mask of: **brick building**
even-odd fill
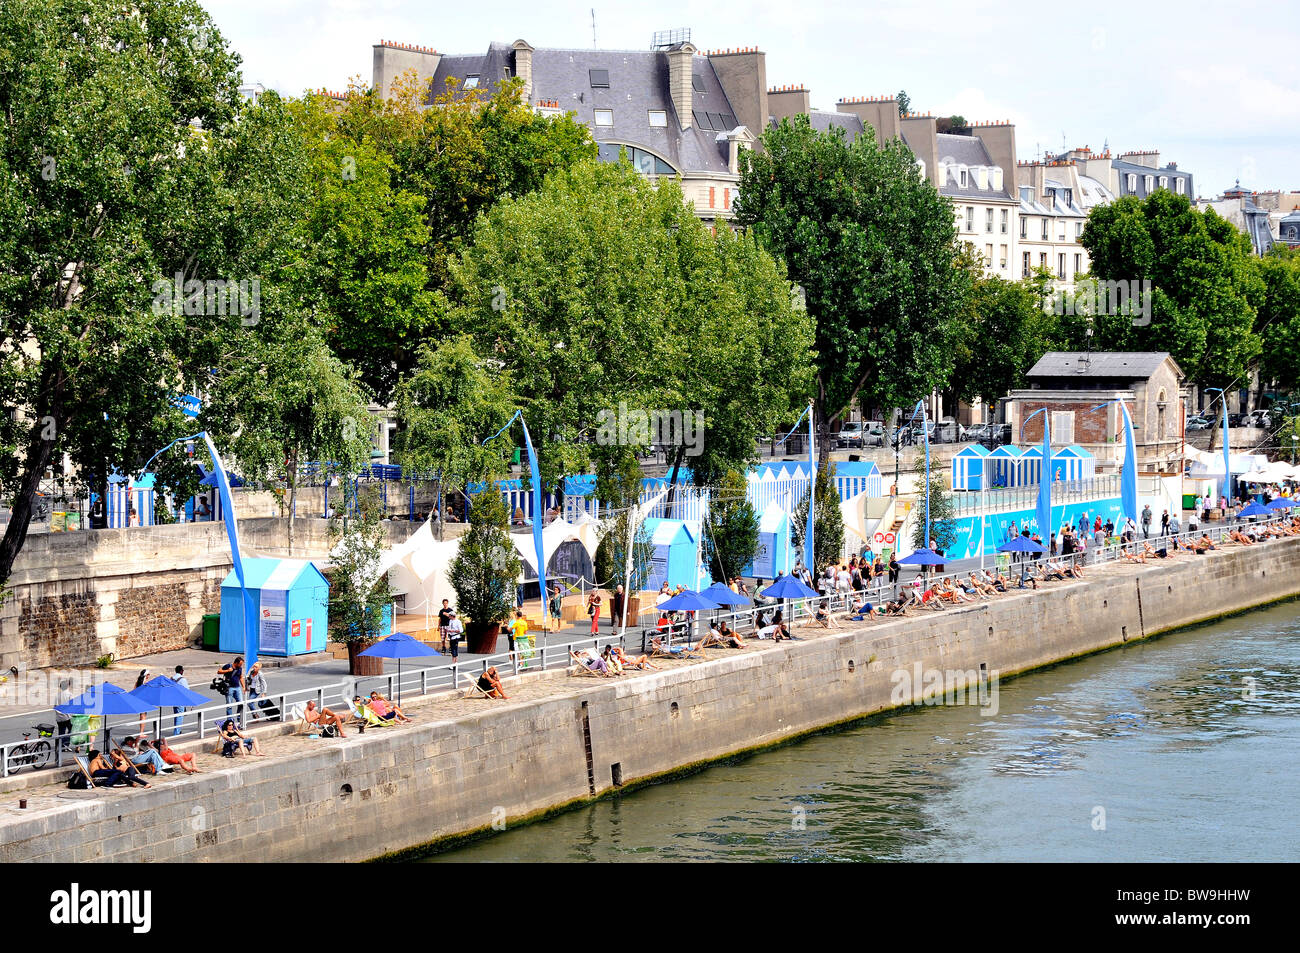
[[[1076,444],[1093,453],[1101,467],[1117,468],[1123,460],[1122,416],[1116,403],[1094,410],[1107,401],[1122,400],[1127,404],[1133,425],[1139,471],[1149,473],[1174,473],[1182,470],[1185,394],[1183,373],[1168,352],[1047,352],[1026,375],[1027,388],[1012,391],[1006,400],[1006,421],[1012,425],[1014,443],[1032,444],[1042,440],[1042,415],[1021,428],[1022,422],[1037,410],[1046,408],[1051,417],[1051,438],[1054,446]]]

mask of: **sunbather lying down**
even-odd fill
[[[742,648],[745,644],[741,638],[730,628],[726,622],[720,622],[717,627],[712,627],[709,632],[698,644],[698,648],[703,649],[714,645],[725,648]]]
[[[642,654],[633,658],[625,654],[621,647],[613,645],[610,649],[610,655],[625,668],[633,668],[641,670],[656,670],[660,668],[651,663],[648,655]]]
[[[679,645],[669,647],[665,647],[662,642],[658,637],[652,637],[651,642],[652,655],[660,657],[675,658],[699,658],[700,656]]]

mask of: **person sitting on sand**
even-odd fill
[[[490,667],[481,674],[477,681],[478,688],[489,698],[509,699],[504,690],[502,684],[495,667]]]
[[[969,575],[971,584],[977,592],[983,595],[990,596],[996,592],[993,586],[989,583],[983,580],[975,571],[971,571]]]
[[[337,730],[339,737],[346,737],[343,727],[343,721],[328,706],[317,710],[315,701],[307,701],[303,715],[304,721],[310,726],[318,728],[333,727]]]

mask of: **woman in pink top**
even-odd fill
[[[376,691],[372,691],[370,695],[369,706],[378,717],[386,721],[394,719],[404,722],[408,722],[412,720],[403,714],[399,708],[391,703]]]

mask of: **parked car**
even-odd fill
[[[888,436],[882,423],[878,421],[864,422],[863,446],[884,446]]]
[[[1272,427],[1270,414],[1266,411],[1260,409],[1249,416],[1249,422],[1246,426],[1251,426],[1259,428],[1268,429]]]
[[[1228,416],[1228,424],[1230,428],[1235,428],[1245,426],[1245,419],[1247,415],[1240,413],[1230,413]]]
[[[864,436],[863,424],[859,422],[844,422],[841,427],[836,440],[837,446],[860,448],[864,446],[863,440]]]
[[[1198,416],[1188,417],[1186,424],[1186,431],[1196,431],[1209,429],[1211,425],[1210,421],[1206,418]]]

